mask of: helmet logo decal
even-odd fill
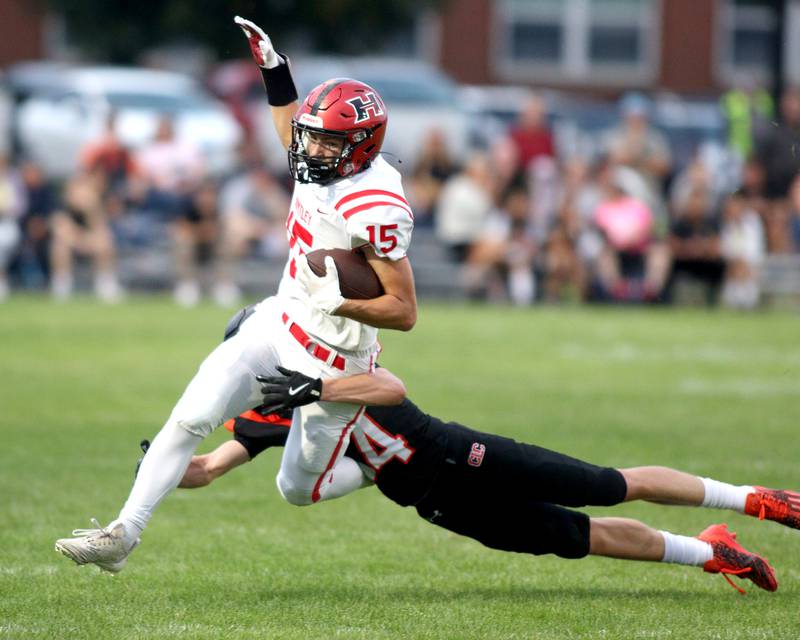
[[[365,92],[366,99],[360,96],[345,101],[353,107],[356,113],[356,117],[354,123],[357,124],[370,118],[370,111],[375,117],[384,115],[384,110],[379,100],[373,92]]]
[[[299,116],[298,121],[302,124],[308,125],[312,127],[319,128],[323,128],[324,124],[322,118],[318,116],[313,115],[306,113],[304,113]]]

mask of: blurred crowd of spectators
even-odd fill
[[[48,287],[54,299],[63,300],[74,294],[76,258],[90,266],[96,297],[111,303],[124,298],[117,258],[120,247],[145,250],[159,249],[172,253],[175,301],[187,307],[199,302],[204,287],[221,306],[235,305],[241,296],[236,280],[236,264],[246,255],[253,253],[281,261],[286,253],[284,222],[289,202],[288,187],[269,173],[252,143],[241,146],[239,165],[229,176],[211,177],[200,149],[176,138],[170,118],[164,116],[152,141],[134,152],[122,145],[115,133],[113,114],[109,117],[104,135],[81,151],[78,171],[61,185],[46,182],[40,168],[25,160],[14,166],[0,160],[0,299],[9,296],[9,271],[22,288]]]
[[[800,253],[800,90],[785,90],[776,112],[755,94],[728,94],[730,145],[739,156],[734,187],[720,178],[700,151],[685,168],[674,166],[668,141],[650,122],[651,103],[645,95],[629,94],[620,101],[618,125],[606,133],[598,153],[559,158],[542,97],[531,95],[513,126],[490,145],[465,157],[452,157],[444,134],[432,130],[405,180],[418,228],[429,228],[461,269],[464,289],[471,298],[525,305],[538,301],[698,302],[750,309],[760,304],[760,268],[767,253]],[[104,135],[82,150],[78,171],[63,184],[49,184],[39,167],[22,159],[13,164],[0,157],[0,301],[14,288],[48,288],[55,299],[68,299],[75,289],[75,259],[89,264],[95,294],[103,301],[114,302],[125,296],[117,262],[120,249],[161,247],[172,255],[175,300],[186,307],[198,303],[204,290],[220,305],[235,305],[240,298],[238,268],[242,260],[253,255],[280,262],[287,250],[283,223],[288,209],[290,183],[268,171],[254,143],[242,145],[238,168],[230,175],[211,178],[200,150],[175,138],[170,118],[164,117],[152,142],[135,151],[125,148],[115,135],[113,114]]]
[[[724,178],[700,149],[685,168],[674,166],[667,138],[650,123],[651,102],[642,94],[627,94],[619,103],[619,124],[606,133],[598,152],[591,156],[558,157],[541,97],[531,96],[515,125],[484,152],[474,153],[461,167],[447,154],[446,141],[432,134],[409,183],[419,223],[428,220],[455,260],[463,265],[464,286],[474,299],[505,300],[522,305],[538,301],[692,302],[753,309],[760,301],[760,269],[767,253],[800,253],[800,90],[787,89],[775,115],[751,94],[736,93],[738,112],[728,120],[734,180]]]

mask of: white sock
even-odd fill
[[[122,290],[116,275],[112,270],[107,272],[99,272],[95,277],[94,285],[95,295],[102,300],[108,302],[114,302],[120,300],[122,296]]]
[[[73,279],[71,274],[54,274],[51,279],[51,293],[56,299],[63,300],[71,296],[73,289]]]
[[[520,306],[529,305],[533,302],[535,295],[535,288],[536,282],[530,267],[514,268],[509,273],[508,280],[509,292],[511,300],[514,304]]]
[[[167,423],[153,441],[143,460],[131,492],[117,519],[108,526],[111,528],[121,521],[125,527],[126,542],[131,544],[136,540],[147,524],[153,512],[163,498],[179,484],[202,437],[191,433],[174,423]]]
[[[747,495],[755,491],[752,486],[736,486],[721,482],[708,478],[700,478],[704,485],[705,493],[702,506],[712,508],[732,509],[742,513],[744,512]]]
[[[663,536],[665,544],[665,549],[662,562],[696,566],[701,566],[713,558],[713,547],[708,543],[700,540],[696,538],[672,534],[665,531],[658,531]]]
[[[351,458],[343,457],[336,464],[329,475],[323,482],[320,488],[320,501],[338,498],[354,491],[372,484],[365,476],[357,462]]]

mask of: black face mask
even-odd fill
[[[338,173],[338,168],[341,158],[330,158],[324,159],[311,156],[307,154],[295,151],[290,148],[288,152],[288,157],[290,172],[294,180],[301,183],[313,183],[322,185],[326,185],[341,177]]]
[[[346,139],[346,135],[342,133],[310,128],[296,123],[292,123],[292,142],[288,151],[288,159],[290,172],[294,180],[301,183],[311,183],[325,185],[343,177],[339,172],[339,168],[344,159],[349,155],[351,148]],[[308,132],[312,133],[339,137],[343,139],[342,149],[338,156],[324,158],[310,155],[306,153],[303,135]]]

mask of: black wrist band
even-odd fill
[[[261,67],[261,73],[268,99],[268,103],[272,106],[285,106],[290,104],[298,99],[298,94],[291,73],[289,65],[289,59],[284,55],[278,54],[284,62],[280,63],[276,67],[269,69]]]

